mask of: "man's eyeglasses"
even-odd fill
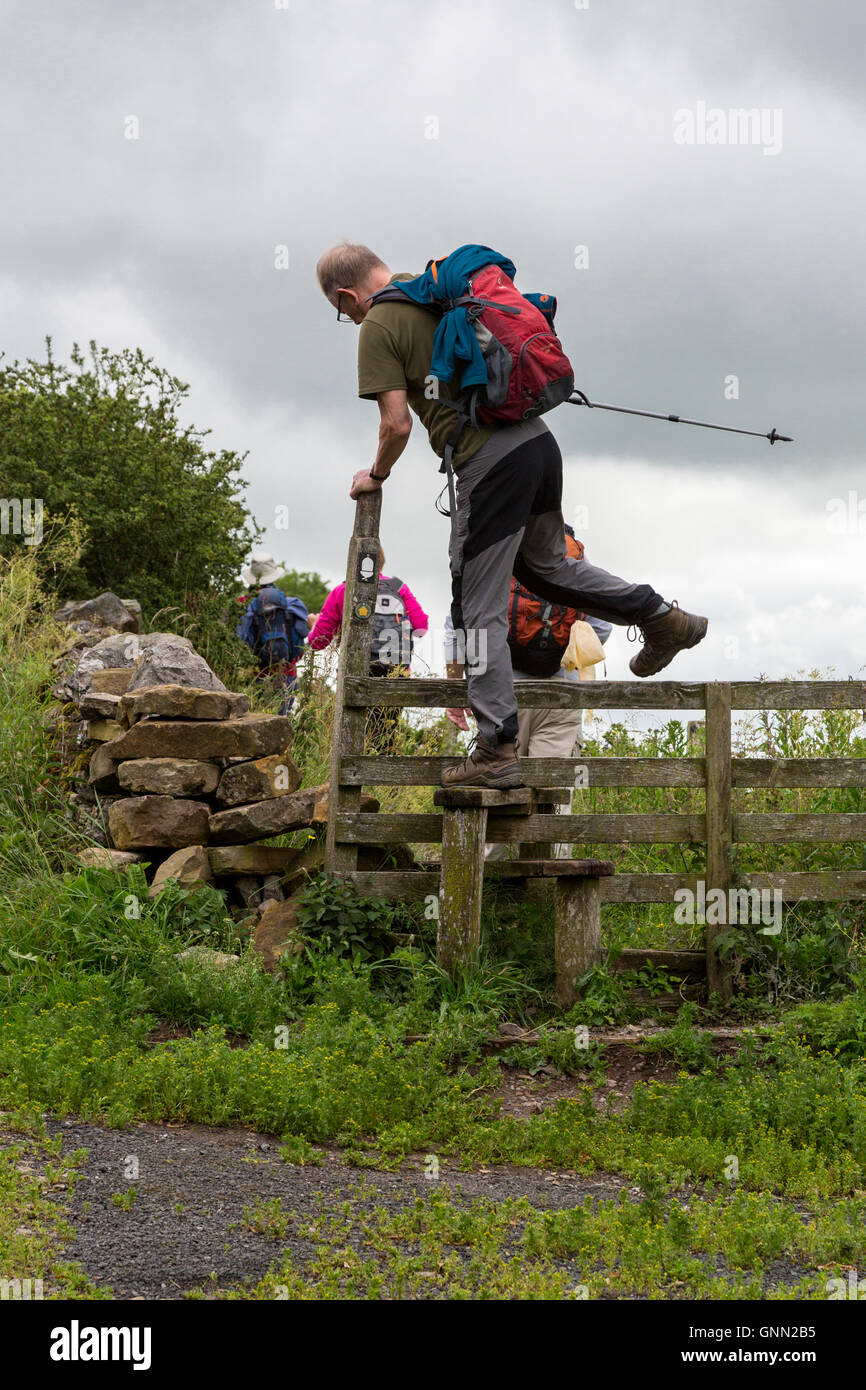
[[[351,323],[353,322],[352,318],[347,315],[343,314],[341,309],[342,293],[339,293],[337,301],[337,323]]]

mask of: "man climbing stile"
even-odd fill
[[[567,397],[573,388],[570,365],[551,329],[555,302],[547,295],[519,296],[513,284],[514,264],[487,247],[469,245],[429,265],[423,276],[396,275],[367,247],[343,243],[324,253],[317,266],[318,284],[341,320],[361,326],[358,363],[359,396],[377,401],[380,415],[378,446],[372,468],[355,473],[350,496],[381,487],[404,450],[412,427],[410,406],[426,427],[432,447],[447,465],[452,505],[452,617],[455,628],[487,639],[465,645],[469,701],[478,726],[478,739],[466,760],[443,773],[442,783],[506,788],[524,785],[515,748],[517,710],[507,638],[507,604],[512,575],[532,593],[615,624],[639,628],[645,640],[629,666],[636,676],[649,676],[663,669],[679,651],[695,646],[705,635],[708,621],[668,602],[648,584],[632,583],[567,554],[561,509],[562,459],[555,439],[538,415]],[[471,370],[486,376],[487,390],[477,395],[480,374],[469,380]],[[477,390],[468,405],[467,382]],[[531,403],[521,410],[521,392]]]

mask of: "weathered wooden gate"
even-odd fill
[[[574,786],[576,764],[585,770],[586,784],[595,788],[682,787],[706,789],[706,810],[702,813],[549,814],[510,815],[506,808],[486,823],[486,840],[512,843],[683,844],[706,846],[705,872],[701,874],[617,872],[598,881],[600,902],[673,903],[676,889],[696,889],[701,878],[706,889],[780,890],[784,902],[866,900],[866,812],[734,813],[732,788],[866,788],[866,758],[732,758],[732,713],[761,710],[866,709],[866,681],[682,682],[665,680],[572,682],[519,681],[516,696],[521,707],[571,707],[624,710],[705,711],[706,756],[677,758],[623,757],[524,760],[521,768],[530,789]],[[360,808],[361,787],[373,785],[439,785],[440,773],[453,757],[364,756],[365,714],[370,707],[439,708],[466,705],[466,682],[442,679],[388,679],[368,676],[370,622],[377,591],[381,492],[360,498],[349,554],[332,757],[327,844],[328,871],[351,878],[362,890],[388,898],[423,898],[439,891],[439,871],[358,872],[358,844],[443,842],[443,814],[364,814]],[[732,848],[738,843],[852,842],[864,843],[864,866],[859,870],[738,874],[732,871]],[[706,926],[706,970],[708,987],[728,997],[730,977],[712,942],[722,927]]]

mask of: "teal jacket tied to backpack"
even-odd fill
[[[444,381],[456,380],[461,390],[486,384],[487,367],[466,308],[457,303],[465,295],[468,279],[486,265],[499,265],[513,281],[517,270],[510,259],[488,247],[478,244],[466,244],[438,262],[430,262],[422,275],[394,286],[402,295],[423,306],[439,311],[443,316],[436,333],[430,370],[432,376]]]

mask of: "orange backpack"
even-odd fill
[[[535,595],[512,577],[508,616],[508,641],[514,667],[527,675],[542,678],[550,677],[558,670],[567,647],[572,624],[583,616],[579,610],[550,602]],[[566,551],[572,558],[583,559],[584,548],[581,542],[566,534]]]

